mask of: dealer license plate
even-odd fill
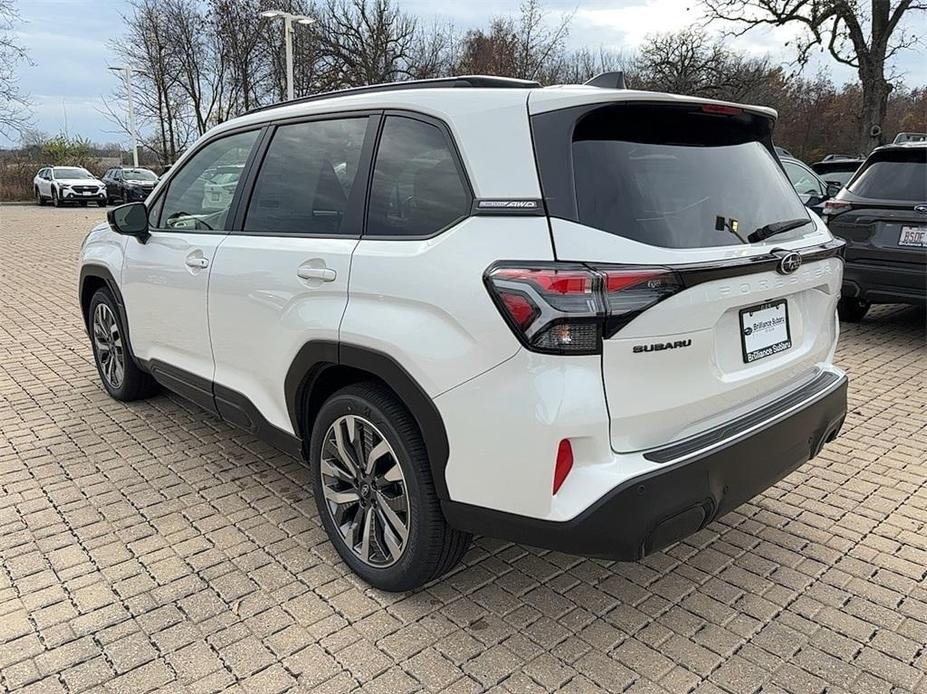
[[[741,337],[744,363],[750,363],[777,354],[792,347],[790,332],[787,302],[784,298],[745,308],[740,311]]]

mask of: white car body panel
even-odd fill
[[[519,342],[503,322],[482,282],[483,271],[498,259],[552,260],[549,234],[545,218],[537,216],[519,218],[471,217],[447,231],[427,240],[380,240],[373,237],[362,239],[353,255],[349,301],[340,332],[341,341],[389,354],[406,369],[429,396],[434,397],[510,358],[519,348]]]
[[[294,434],[284,395],[284,383],[287,372],[300,348],[311,340],[338,341],[338,330],[348,299],[348,283],[351,270],[351,255],[358,241],[351,238],[309,238],[230,234],[219,246],[209,285],[209,323],[216,364],[215,381],[248,397],[268,421],[280,429]],[[336,271],[335,280],[303,279],[296,275],[300,267],[327,268]]]
[[[125,304],[133,350],[136,357],[146,361],[156,360],[209,380],[213,379],[214,369],[207,311],[207,285],[217,246],[225,234],[153,231],[145,244],[131,238],[125,246],[125,259],[121,280],[121,290]],[[186,263],[206,260],[207,267],[194,267]]]

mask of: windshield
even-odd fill
[[[125,180],[142,181],[157,181],[157,176],[152,171],[145,169],[124,169],[123,171]]]
[[[53,167],[53,174],[55,179],[92,179],[94,178],[86,169],[75,167]]]
[[[927,200],[927,148],[912,148],[906,151],[887,151],[873,156],[865,167],[847,188],[858,196],[876,199],[921,202]]]
[[[683,248],[744,244],[748,235],[759,227],[807,216],[806,210],[770,150],[756,138],[762,133],[754,117],[733,108],[723,115],[710,112],[649,107],[627,108],[603,107],[577,123],[572,143],[573,169],[579,223],[655,246]],[[778,241],[801,237],[814,228],[809,225],[777,236]]]

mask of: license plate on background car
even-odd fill
[[[900,246],[923,247],[927,247],[927,227],[920,227],[902,226],[898,243]]]
[[[750,363],[786,350],[792,346],[790,334],[787,300],[780,299],[749,307],[740,311],[741,338],[744,362]]]

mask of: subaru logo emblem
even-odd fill
[[[790,252],[781,257],[778,267],[778,272],[785,275],[793,273],[799,269],[802,263],[802,256],[798,253],[794,252]]]
[[[915,205],[914,210],[919,213],[927,215],[927,204],[923,204],[919,205]]]

